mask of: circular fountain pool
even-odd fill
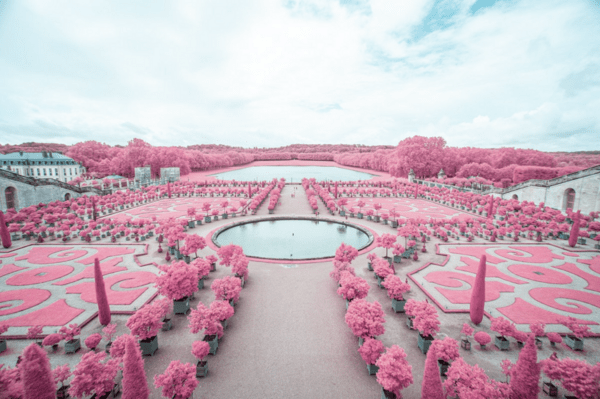
[[[338,247],[343,243],[350,245],[360,250],[370,245],[373,240],[372,234],[365,229],[353,225],[324,220],[296,218],[272,218],[258,221],[235,223],[237,224],[226,226],[215,233],[212,239],[217,246],[233,244],[241,246],[246,256],[258,258],[286,260],[306,260],[333,257]]]

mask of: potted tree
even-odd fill
[[[369,375],[375,375],[380,368],[375,364],[385,350],[384,346],[382,342],[378,340],[370,338],[367,338],[363,344],[358,350],[363,360],[365,361]]]
[[[509,341],[504,336],[512,336],[515,330],[515,326],[507,320],[500,316],[496,318],[491,318],[491,330],[496,332],[501,335],[495,337],[495,344],[498,349],[503,350],[508,350],[510,345]]]
[[[210,349],[210,345],[204,341],[194,341],[192,345],[192,353],[198,360],[196,367],[196,377],[206,377],[208,373],[208,366],[207,361],[203,360],[209,353]]]
[[[58,366],[52,370],[54,380],[56,384],[60,383],[61,387],[57,389],[56,394],[56,399],[65,399],[69,398],[68,390],[70,386],[64,382],[71,376],[70,366],[66,364],[62,366]]]
[[[111,359],[102,363],[106,356],[105,352],[89,352],[83,355],[72,374],[74,377],[71,382],[69,391],[69,395],[76,397],[81,397],[84,395],[93,395],[91,399],[105,399],[109,397],[114,387],[119,365],[119,360],[115,359]]]
[[[362,299],[366,297],[369,291],[370,287],[366,280],[355,276],[349,273],[342,273],[342,275],[339,282],[341,286],[336,292],[343,297],[346,301],[346,308],[352,300],[357,299]]]
[[[558,342],[559,344],[563,342],[562,338],[558,333],[552,332],[550,332],[546,334],[548,338],[552,347],[556,347],[555,346]]]
[[[583,350],[583,338],[590,335],[590,327],[583,324],[579,324],[575,318],[570,316],[557,320],[571,330],[573,334],[566,335],[564,341],[572,350],[581,351]]]
[[[413,323],[415,329],[419,330],[418,342],[418,346],[421,350],[423,354],[426,354],[434,338],[433,337],[439,330],[439,323],[437,312],[434,306],[426,302],[423,305],[419,306],[414,314],[415,317]]]
[[[402,254],[405,252],[405,248],[399,243],[394,243],[392,252],[394,256],[393,257],[393,262],[396,263],[401,263],[402,258]]]
[[[112,343],[112,338],[115,333],[116,333],[116,329],[117,325],[115,324],[110,324],[108,325],[102,329],[103,335],[104,333],[103,337],[107,342],[107,343],[105,347],[105,352],[109,354],[110,350]]]
[[[130,330],[132,335],[138,338],[142,351],[142,355],[153,355],[158,348],[158,339],[157,334],[162,326],[162,316],[159,307],[146,304],[135,312],[127,321],[126,325]]]
[[[376,245],[379,247],[385,248],[386,252],[384,258],[385,259],[391,264],[391,260],[388,256],[388,250],[393,247],[396,242],[397,236],[393,234],[384,234],[376,238]]]
[[[361,208],[365,206],[365,202],[361,200],[359,200],[357,204],[359,211],[357,215],[358,218],[361,219],[363,218],[362,210],[363,209]]]
[[[155,286],[157,287],[160,294],[174,301],[174,314],[186,314],[189,310],[189,297],[197,290],[198,280],[198,275],[197,268],[183,261],[178,262],[174,262],[170,265],[159,265],[158,267],[161,272],[157,277]]]
[[[220,300],[216,300],[211,303],[210,308],[214,315],[215,319],[219,321],[224,329],[226,329],[228,324],[228,319],[234,315],[234,308],[226,301]]]
[[[224,300],[229,301],[232,306],[235,306],[239,298],[242,287],[241,286],[241,280],[235,277],[231,276],[227,276],[220,279],[215,279],[211,285],[211,289],[212,289],[215,295],[216,299]]]
[[[438,366],[440,370],[440,376],[446,376],[447,371],[450,366],[450,362],[457,359],[459,356],[458,345],[457,341],[450,337],[447,337],[442,340],[434,340],[431,347],[431,350],[434,350],[438,358]]]
[[[58,347],[59,342],[62,341],[63,337],[62,335],[57,333],[53,333],[46,336],[42,342],[43,347],[44,346],[51,346],[53,351],[55,351]]]
[[[542,338],[545,334],[545,324],[543,323],[531,323],[529,327],[531,332],[534,334],[535,338],[535,342],[538,349],[542,349],[542,343],[541,336]]]
[[[480,332],[475,333],[474,338],[475,341],[479,344],[481,349],[485,350],[486,345],[490,343],[491,342],[491,338],[489,334],[483,331],[478,331]]]
[[[209,343],[210,347],[210,353],[215,355],[218,347],[218,338],[223,335],[223,327],[217,319],[215,312],[200,302],[195,310],[194,308],[188,317],[190,331],[195,334],[202,330],[204,330],[205,335],[203,340]]]
[[[210,255],[205,258],[211,265],[211,270],[209,271],[213,272],[216,271],[216,264],[218,260],[218,258],[217,257],[213,255]]]
[[[387,276],[382,284],[387,290],[388,295],[392,300],[392,309],[397,313],[403,313],[406,301],[403,297],[404,293],[410,290],[410,285],[402,281],[400,277],[391,274]]]
[[[197,277],[198,281],[197,286],[198,289],[204,289],[204,280],[209,274],[211,270],[211,264],[207,259],[197,258],[191,262],[191,266],[195,267],[197,273]]]
[[[464,336],[461,340],[461,347],[466,350],[470,350],[471,346],[471,344],[468,338],[473,334],[474,330],[469,324],[465,323],[464,323],[460,333],[464,335]]]
[[[84,342],[87,348],[94,352],[95,352],[95,350],[102,338],[102,335],[98,333],[94,333],[87,337],[84,341]]]
[[[169,331],[172,327],[172,321],[171,321],[173,313],[173,302],[167,298],[163,298],[154,301],[153,306],[155,306],[159,313],[162,320],[162,324],[161,331]]]
[[[80,338],[73,338],[81,333],[81,329],[75,324],[70,324],[68,327],[64,326],[60,328],[59,332],[63,337],[65,341],[65,353],[74,353],[81,348],[80,342]]]
[[[384,333],[385,329],[383,323],[385,322],[384,313],[379,302],[370,303],[363,299],[356,299],[350,303],[345,316],[345,321],[352,331],[355,336],[359,338],[359,345],[362,345],[365,338],[373,338]]]
[[[33,326],[28,329],[26,336],[27,339],[32,340],[37,340],[36,342],[38,346],[42,347],[42,343],[39,339],[39,335],[43,332],[43,326],[41,325],[36,325],[38,326]]]
[[[383,280],[390,275],[394,275],[394,272],[390,266],[390,264],[385,260],[380,258],[376,258],[373,262],[373,266],[375,277],[377,278],[379,287],[384,288],[382,284]]]
[[[377,360],[376,365],[379,369],[376,375],[377,381],[382,387],[381,399],[392,399],[401,398],[400,390],[404,389],[413,383],[412,371],[412,367],[406,359],[406,354],[403,349],[396,345],[393,345]]]
[[[169,365],[163,374],[154,375],[154,386],[157,388],[162,388],[162,396],[166,398],[183,399],[187,399],[191,397],[195,388],[198,384],[196,377],[195,367],[189,363],[182,363],[178,360],[173,360]]]

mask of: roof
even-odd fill
[[[73,159],[62,154],[54,152],[47,152],[44,158],[44,153],[40,152],[26,153],[28,152],[19,153],[21,152],[14,152],[7,154],[0,154],[0,160],[18,160],[42,161],[53,160],[63,160],[74,161]]]

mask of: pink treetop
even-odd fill
[[[55,399],[56,385],[53,378],[49,360],[45,351],[36,344],[32,343],[24,349],[19,367],[24,390],[24,399]]]
[[[392,253],[397,256],[398,256],[405,252],[405,248],[399,243],[395,243],[393,246],[393,248]]]
[[[122,399],[148,399],[149,395],[148,383],[144,369],[144,363],[141,352],[140,347],[130,335],[126,342],[125,349],[125,353],[123,359],[123,378],[122,382],[123,388]]]
[[[412,367],[406,359],[406,354],[403,349],[396,345],[392,345],[377,361],[376,364],[379,368],[379,369],[376,375],[377,381],[385,390],[393,393],[400,399],[402,398],[400,391],[413,383],[412,371]]]
[[[387,276],[382,284],[387,290],[388,296],[392,299],[403,301],[403,293],[410,291],[410,285],[402,281],[403,280],[399,277],[391,274]]]
[[[163,298],[156,300],[149,306],[152,306],[157,312],[160,316],[161,320],[167,316],[172,312],[173,308],[173,301],[168,299],[169,298]]]
[[[180,252],[185,255],[190,256],[188,255],[195,254],[198,258],[197,251],[202,249],[206,248],[206,242],[203,237],[195,234],[185,234],[185,245],[180,248]]]
[[[126,323],[126,325],[130,330],[132,335],[137,336],[139,340],[149,339],[157,335],[158,332],[162,326],[162,318],[160,313],[156,311],[156,308],[150,305],[146,305],[139,309],[130,317]]]
[[[117,337],[116,339],[112,344],[110,348],[110,354],[111,358],[116,359],[120,362],[122,362],[126,349],[126,345],[129,340],[133,337],[131,334],[124,334]]]
[[[171,399],[188,399],[198,384],[196,377],[196,367],[189,363],[181,363],[179,360],[171,361],[171,362],[163,374],[155,375],[154,378],[154,386],[157,388],[162,388],[162,396]]]
[[[100,362],[105,359],[106,355],[104,352],[89,352],[83,355],[72,374],[74,377],[71,382],[69,392],[70,396],[79,397],[86,395],[91,395],[95,393],[99,396],[111,390],[114,385],[114,380],[117,374],[119,361],[115,359],[110,359],[104,363]]]
[[[60,383],[62,387],[63,385],[64,387],[64,381],[66,381],[71,375],[70,366],[67,364],[64,365],[55,367],[52,371],[53,377],[56,384]]]
[[[215,295],[216,299],[227,300],[227,301],[232,300],[236,303],[239,299],[239,296],[242,289],[240,279],[232,276],[227,276],[220,279],[215,279],[211,285],[211,289],[212,289]]]
[[[242,277],[247,280],[248,275],[248,271],[249,259],[242,253],[237,253],[231,258],[232,272],[238,277]]]
[[[481,346],[485,346],[491,342],[491,338],[489,334],[483,331],[478,331],[480,332],[475,333],[474,337],[475,341],[481,345]]]
[[[385,322],[384,313],[379,302],[370,303],[363,299],[356,299],[351,302],[348,308],[345,318],[346,323],[350,328],[355,336],[365,338],[371,337],[372,338],[384,333],[385,329],[383,323]]]
[[[200,361],[201,361],[209,354],[210,350],[210,346],[208,342],[204,341],[194,341],[192,345],[192,349],[191,353]]]
[[[206,256],[205,259],[211,263],[211,265],[216,263],[218,260],[218,258],[217,257],[213,255],[208,255],[210,256]]]
[[[424,399],[444,399],[445,397],[439,370],[438,369],[437,354],[432,344],[432,346],[427,353],[427,357],[425,363],[425,368],[423,373],[423,377],[421,393],[421,397]]]
[[[562,338],[558,333],[552,332],[547,333],[547,335],[550,342],[555,343],[562,343]]]
[[[102,330],[104,337],[107,341],[111,342],[112,340],[113,335],[116,333],[116,329],[117,325],[115,324],[110,324],[105,327]]]
[[[362,299],[366,297],[369,291],[370,287],[367,281],[360,277],[353,276],[349,273],[345,273],[340,279],[341,287],[337,289],[337,293],[345,299],[350,301],[354,299]]]
[[[243,250],[242,247],[233,244],[229,244],[221,247],[217,252],[218,257],[219,256],[221,265],[230,266],[233,257],[237,254],[243,254]]]
[[[431,336],[436,334],[440,330],[439,324],[438,315],[435,307],[429,303],[425,302],[425,304],[419,307],[415,315],[413,323],[414,327],[424,336]]]
[[[500,316],[496,318],[491,318],[491,327],[490,327],[492,331],[496,331],[498,333],[502,336],[512,336],[515,331],[515,325],[509,321]]]
[[[593,366],[583,360],[569,358],[565,358],[561,360],[547,359],[541,361],[543,371],[550,379],[561,380],[563,388],[571,392],[579,399],[594,399],[600,397],[600,362]]]
[[[87,337],[84,342],[87,347],[92,350],[94,350],[98,345],[102,339],[102,335],[98,333],[94,333]]]
[[[211,268],[211,264],[207,259],[197,258],[190,263],[190,265],[196,268],[198,281],[199,280],[207,276],[210,272]]]
[[[47,346],[52,346],[58,344],[61,340],[62,342],[63,337],[62,335],[57,333],[47,335],[44,339],[43,338],[42,345]]]
[[[335,260],[343,262],[351,263],[358,255],[357,249],[349,245],[342,243],[336,251],[335,256]]]
[[[474,331],[474,330],[469,324],[465,323],[464,322],[462,329],[461,328],[461,333],[468,337],[472,335]]]
[[[444,384],[446,391],[446,395],[469,399],[481,398],[492,399],[505,399],[509,397],[509,392],[508,385],[489,378],[485,373],[478,365],[472,366],[465,362],[462,358],[458,358],[449,368],[447,372],[447,378]]]
[[[384,234],[376,238],[376,245],[379,247],[385,248],[386,250],[386,258],[388,255],[388,250],[393,247],[394,243],[396,242],[397,236],[393,234]]]
[[[393,275],[393,271],[390,266],[388,262],[384,259],[380,258],[376,258],[372,263],[372,266],[374,271],[381,279],[385,279],[388,275]]]
[[[446,362],[453,361],[459,357],[458,342],[451,337],[447,337],[442,340],[434,340],[432,344],[430,349],[434,349],[436,354],[438,358]]]
[[[59,332],[67,342],[72,340],[75,336],[79,335],[81,331],[80,327],[78,327],[78,325],[74,323],[75,324],[69,324],[68,327],[64,326],[60,328]]]
[[[170,265],[159,265],[158,268],[162,272],[156,279],[156,286],[161,294],[173,300],[179,300],[185,297],[190,296],[197,290],[198,276],[198,272],[196,268],[183,261],[174,262]]]
[[[591,335],[589,326],[583,324],[579,324],[579,323],[574,317],[569,316],[562,318],[558,319],[558,322],[569,328],[577,338],[582,338]]]
[[[211,311],[215,319],[219,321],[224,321],[228,319],[234,315],[234,308],[226,301],[216,300],[211,303],[210,307],[210,311]]]
[[[534,336],[530,335],[523,350],[520,352],[519,357],[515,366],[511,373],[510,390],[511,388],[510,399],[535,399],[538,397],[540,372],[540,366],[537,362],[537,351],[534,340]]]
[[[366,364],[375,364],[379,358],[380,358],[381,354],[385,352],[385,348],[382,342],[378,340],[370,338],[366,338],[362,346],[357,350]]]
[[[206,307],[201,301],[195,310],[193,308],[188,318],[190,331],[195,334],[204,329],[204,334],[207,336],[212,336],[216,335],[221,336],[223,332],[223,328],[218,319],[217,320],[218,315],[214,311]]]
[[[187,208],[187,216],[191,219],[189,220],[194,220],[194,218],[196,214],[196,209],[194,207],[191,207]]]
[[[43,331],[43,326],[39,325],[35,326],[33,326],[28,329],[26,336],[27,339],[36,339]]]

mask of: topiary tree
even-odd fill
[[[573,215],[573,224],[572,224],[570,233],[568,243],[570,247],[575,247],[576,244],[579,237],[580,219],[580,211],[577,211],[577,213]]]
[[[205,362],[203,359],[209,354],[210,350],[210,346],[208,342],[204,341],[194,341],[192,345],[192,349],[191,353],[196,357],[201,364]]]
[[[376,364],[379,368],[376,377],[378,382],[384,390],[384,394],[389,398],[385,391],[393,395],[392,398],[403,398],[400,391],[413,383],[412,371],[412,367],[406,359],[406,354],[403,349],[396,345],[392,345],[377,361]]]
[[[385,347],[381,341],[371,338],[366,338],[362,346],[359,347],[358,351],[362,358],[366,364],[375,364],[380,357],[385,351]]]
[[[207,337],[222,336],[223,332],[223,328],[218,319],[222,315],[219,313],[215,313],[214,309],[212,310],[200,302],[195,310],[193,308],[188,317],[190,331],[195,334],[202,330]]]
[[[210,310],[214,316],[215,319],[222,322],[228,319],[234,315],[234,309],[227,301],[219,300],[214,300],[210,306]]]
[[[470,308],[470,316],[471,320],[475,325],[479,325],[483,319],[485,302],[485,288],[486,266],[486,255],[482,255],[479,265],[471,295]]]
[[[396,235],[392,234],[384,234],[376,238],[376,245],[379,247],[385,248],[386,251],[385,258],[388,258],[388,250],[393,247],[396,241],[397,237]]]
[[[242,289],[241,284],[241,280],[235,277],[231,276],[227,276],[220,279],[215,279],[211,285],[211,289],[212,289],[215,295],[216,299],[220,300],[233,301],[235,304],[239,299],[240,293]]]
[[[340,279],[339,283],[342,285],[338,288],[337,293],[342,296],[345,300],[350,301],[357,299],[361,299],[365,298],[368,294],[370,287],[367,281],[360,277],[356,277],[349,273],[345,273]]]
[[[144,340],[154,338],[162,326],[161,315],[157,308],[147,304],[139,309],[127,320],[126,325],[130,330],[132,335],[137,336],[139,340]]]
[[[463,358],[458,358],[449,368],[447,372],[447,378],[443,385],[446,390],[446,396],[455,396],[461,398],[477,398],[504,399],[509,397],[509,389],[507,384],[490,379],[478,365],[472,366],[466,363]]]
[[[402,281],[401,278],[395,275],[388,275],[382,284],[387,290],[388,298],[393,299],[400,301],[404,300],[403,295],[406,291],[407,293],[410,289],[410,285]]]
[[[0,209],[0,241],[3,247],[6,248],[10,248],[12,244],[12,241],[5,221],[4,214]]]
[[[196,267],[190,265],[183,261],[174,262],[170,265],[159,265],[158,267],[161,272],[156,278],[155,288],[156,286],[161,294],[172,300],[180,300],[183,298],[190,296],[197,290],[198,278],[198,272]]]
[[[510,387],[510,399],[537,399],[539,390],[540,366],[537,362],[537,349],[535,345],[535,339],[534,335],[529,335],[526,343],[524,349],[520,352],[518,360],[511,373]]]
[[[368,338],[373,338],[384,333],[385,329],[383,323],[385,322],[384,313],[378,301],[371,303],[363,299],[356,299],[350,303],[345,318],[346,323],[350,328],[355,336],[365,339]]]
[[[435,307],[429,303],[425,302],[417,308],[417,310],[413,313],[415,318],[414,317],[413,325],[420,333],[423,337],[427,337],[435,335],[439,331],[440,327],[439,328],[440,323],[438,319],[437,311]]]
[[[478,331],[480,332],[475,333],[474,338],[477,343],[479,343],[481,348],[484,349],[486,344],[487,345],[491,342],[491,338],[489,334],[483,331]]]
[[[95,351],[96,348],[100,342],[102,338],[101,334],[97,333],[94,333],[87,337],[84,341],[85,344],[90,350]]]
[[[23,383],[24,393],[23,399],[54,399],[56,395],[56,384],[54,381],[49,360],[45,351],[38,345],[33,343],[25,348],[21,357],[21,361],[18,365]]]
[[[72,374],[74,377],[71,382],[71,386],[69,390],[69,394],[74,397],[78,398],[95,393],[100,396],[113,389],[114,384],[114,380],[117,374],[119,361],[114,358],[102,363],[106,356],[105,352],[89,352],[83,355]]]
[[[516,330],[515,325],[509,321],[500,316],[496,318],[491,318],[491,325],[490,329],[499,333],[502,338],[505,339],[505,336],[513,336]]]
[[[95,291],[98,308],[99,323],[104,326],[110,324],[111,318],[110,306],[109,305],[102,273],[100,267],[99,260],[96,256],[94,259],[94,271]]]
[[[438,369],[437,359],[438,355],[436,351],[435,343],[440,341],[436,340],[432,345],[428,351],[423,374],[421,397],[423,399],[445,399],[440,373]]]
[[[166,398],[175,399],[186,399],[191,395],[198,384],[196,377],[196,367],[189,363],[181,363],[179,360],[171,361],[171,362],[163,374],[155,375],[154,378],[154,386],[157,388],[162,388],[162,396]]]
[[[560,380],[563,388],[569,391],[579,399],[594,399],[600,397],[600,363],[597,363],[593,366],[583,360],[567,358],[560,360],[556,358],[550,358],[541,361],[541,368],[548,377],[552,380]]]
[[[352,246],[342,243],[336,251],[334,259],[340,262],[351,263],[358,255],[358,250]]]
[[[130,335],[125,343],[125,353],[123,359],[123,377],[122,384],[123,388],[122,399],[148,399],[149,395],[148,383],[144,369],[144,363],[141,352],[140,347]]]

